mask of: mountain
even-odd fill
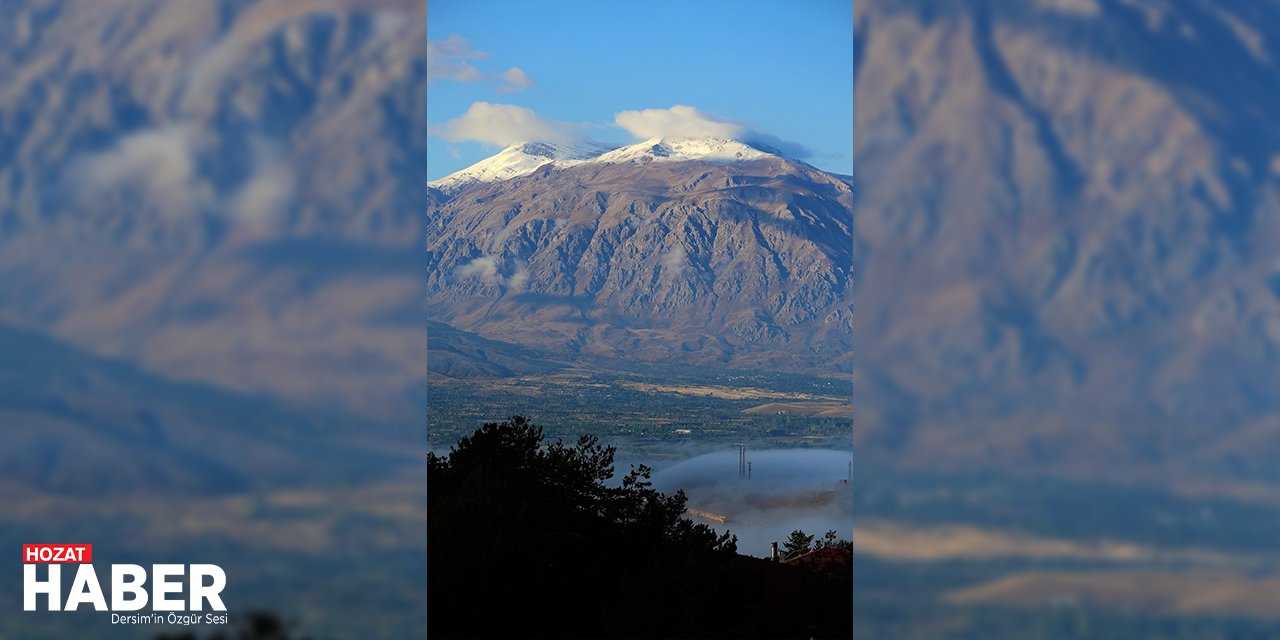
[[[686,161],[695,160],[711,162],[731,162],[760,159],[772,156],[782,157],[780,152],[729,139],[712,137],[692,138],[670,138],[656,137],[639,143],[612,150],[594,159],[598,162],[630,162],[641,163],[659,161]]]
[[[635,144],[618,147],[600,143],[586,142],[571,144],[547,142],[522,142],[507,147],[495,155],[462,170],[428,183],[428,187],[449,195],[477,183],[499,181],[530,174],[542,166],[568,167],[589,162],[606,163],[698,160],[709,161],[731,161],[757,159],[772,155],[782,156],[780,152],[729,139],[708,137],[698,138],[669,138],[657,137]]]
[[[927,467],[1031,469],[1131,480],[1212,477],[1272,482],[1280,418],[1280,199],[1280,2],[1223,3],[1194,0],[988,2],[980,0],[946,3],[874,0],[856,3],[855,139],[859,284],[855,296],[860,437],[866,454]]]
[[[295,0],[176,3],[163,0],[34,0],[0,7],[0,153],[0,324],[40,333],[96,355],[129,361],[162,378],[201,383],[243,393],[265,393],[296,404],[411,420],[421,416],[424,353],[420,281],[424,194],[426,49],[423,2],[393,0],[358,2]]]
[[[509,146],[497,154],[460,171],[428,183],[428,186],[444,193],[454,193],[476,183],[498,181],[529,174],[545,164],[568,166],[593,158],[610,149],[608,146],[587,143],[570,145],[547,142],[526,142]]]
[[[527,175],[472,184],[429,206],[426,239],[427,302],[434,320],[494,340],[557,353],[612,358],[744,366],[776,366],[796,370],[831,369],[849,361],[852,329],[847,300],[852,284],[852,189],[845,181],[806,165],[730,139],[652,139],[585,159],[546,162]],[[476,166],[487,165],[519,149],[515,146]]]

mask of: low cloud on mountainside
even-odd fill
[[[473,103],[464,114],[439,126],[431,127],[430,132],[452,142],[474,141],[502,146],[533,141],[567,144],[588,141],[584,130],[590,126],[548,119],[525,107],[479,101]],[[614,115],[614,126],[624,130],[636,139],[706,137],[728,138],[773,147],[794,158],[802,159],[812,157],[812,151],[802,144],[757,131],[743,124],[715,116],[686,105],[676,105],[666,109],[624,110]],[[521,73],[509,76],[508,82],[532,81]]]
[[[667,109],[649,109],[618,112],[614,117],[615,123],[636,137],[642,139],[658,137],[708,137],[735,138],[748,131],[743,126],[708,115],[691,106],[677,105]]]
[[[233,188],[225,184],[219,184],[199,170],[200,161],[215,152],[209,145],[200,143],[199,125],[193,121],[146,129],[125,137],[114,145],[100,152],[84,155],[76,160],[70,175],[69,188],[80,195],[86,206],[134,193],[140,196],[142,205],[154,207],[168,217],[177,219],[206,211],[226,211],[235,222],[269,226],[277,224],[296,194],[296,180],[285,153],[265,140],[252,140],[250,147],[250,162],[255,169],[244,183]]]
[[[677,277],[682,274],[685,269],[688,265],[688,256],[687,251],[683,245],[677,244],[664,254],[661,263],[664,269],[671,273],[672,277]]]
[[[509,267],[500,263],[500,258],[486,255],[476,258],[454,270],[453,277],[460,280],[469,279],[477,279],[486,283],[495,284],[504,288],[511,292],[523,291],[530,277],[528,266],[522,261],[517,261]],[[512,271],[508,277],[503,271]]]
[[[232,209],[238,221],[270,228],[283,223],[283,219],[289,206],[294,200],[296,186],[294,173],[286,161],[273,161],[254,175],[234,196]]]
[[[80,184],[90,198],[99,198],[109,192],[123,188],[135,189],[145,200],[164,211],[177,215],[189,213],[201,206],[203,200],[211,196],[211,190],[200,188],[195,163],[195,143],[190,126],[173,125],[150,129],[125,137],[111,149],[79,159],[73,172],[73,184]]]

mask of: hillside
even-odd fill
[[[45,333],[96,354],[130,360],[161,376],[271,394],[302,404],[340,407],[382,417],[419,415],[423,360],[419,244],[427,198],[422,189],[426,60],[421,2],[216,1],[212,2],[38,0],[0,6],[0,75],[6,78],[0,93],[0,323]]]
[[[1174,476],[1226,476],[1249,481],[1273,481],[1280,420],[1280,253],[1272,239],[1280,235],[1280,79],[1280,3],[1221,3],[1186,0],[1127,2],[1066,0],[1017,3],[859,2],[856,7],[856,116],[858,287],[855,297],[861,433],[868,452],[919,465],[981,466],[1148,478],[1164,483]]]

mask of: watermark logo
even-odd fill
[[[109,564],[109,590],[105,591],[94,564],[92,544],[25,544],[22,551],[24,564],[23,593],[24,610],[28,612],[42,610],[60,612],[87,610],[110,612],[112,624],[227,624],[226,607],[221,596],[227,582],[224,570],[216,564],[153,564],[148,567],[135,564]],[[77,564],[74,576],[69,582],[64,581],[63,565]]]

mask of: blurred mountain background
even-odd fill
[[[1108,562],[1096,553],[1077,563],[1005,542],[1002,553],[956,543],[1002,522],[1021,536],[1075,537],[1097,545],[1113,539],[1241,553],[1241,533],[1255,527],[1280,530],[1280,148],[1280,3],[1189,0],[1070,0],[933,2],[909,0],[855,1],[855,236],[859,283],[855,296],[856,446],[865,467],[858,524],[869,524],[862,551],[859,620],[892,620],[896,602],[1016,603],[1058,621],[1027,637],[1102,637],[1100,629],[1124,629],[1116,638],[1175,632],[1184,622],[1071,626],[1077,606],[1097,606],[1149,615],[1275,615],[1280,602],[1249,599],[1274,590],[1250,581],[1219,588],[1222,581],[1276,576],[1279,545],[1255,548],[1230,571],[1211,579],[1168,557],[1157,574],[1134,578],[1132,562]],[[874,627],[887,637],[993,637],[998,618],[935,612],[907,628]],[[923,520],[962,522],[976,530],[919,529],[914,549],[878,521],[914,511]],[[1257,630],[1214,631],[1188,623],[1192,637],[1251,637]],[[1007,564],[998,571],[971,561],[985,552]],[[921,546],[948,550],[921,566]]]
[[[11,325],[31,327],[97,354],[128,359],[166,376],[388,415],[406,415],[414,401],[411,381],[421,378],[422,357],[404,345],[421,341],[421,324],[412,317],[418,276],[414,259],[426,200],[421,178],[426,65],[422,29],[424,7],[415,2],[57,2],[5,3],[0,160],[3,319]],[[335,375],[297,375],[320,369]]]
[[[1280,252],[1280,2],[1195,0],[856,0],[855,5],[854,349],[857,408],[857,621],[870,637],[1267,637],[1275,634],[1280,559]],[[30,0],[0,3],[0,409],[9,446],[0,455],[3,537],[9,544],[74,535],[114,561],[224,561],[234,604],[275,607],[329,630],[359,623],[359,637],[401,637],[422,619],[422,472],[417,455],[425,390],[421,245],[425,236],[425,3],[402,1]],[[486,365],[519,372],[528,358],[461,334],[447,347],[484,354]],[[8,635],[65,637],[74,621],[37,617],[4,619]]]
[[[1138,471],[1219,473],[1243,481],[1280,481],[1280,375],[1280,215],[1280,72],[1280,6],[1273,2],[1095,1],[937,3],[869,0],[858,4],[857,124],[858,190],[857,240],[863,267],[857,296],[864,434],[874,445],[907,453],[944,446],[950,463],[1068,467],[1090,476]]]
[[[0,471],[6,541],[74,538],[96,543],[103,561],[222,562],[229,572],[228,603],[233,608],[271,608],[322,630],[360,629],[359,637],[402,637],[424,627],[424,467],[425,345],[418,254],[425,206],[425,3],[410,1],[222,0],[208,2],[36,0],[0,3],[0,401],[6,440]],[[125,633],[98,620],[7,616],[0,635],[65,637],[75,623],[94,634]]]

